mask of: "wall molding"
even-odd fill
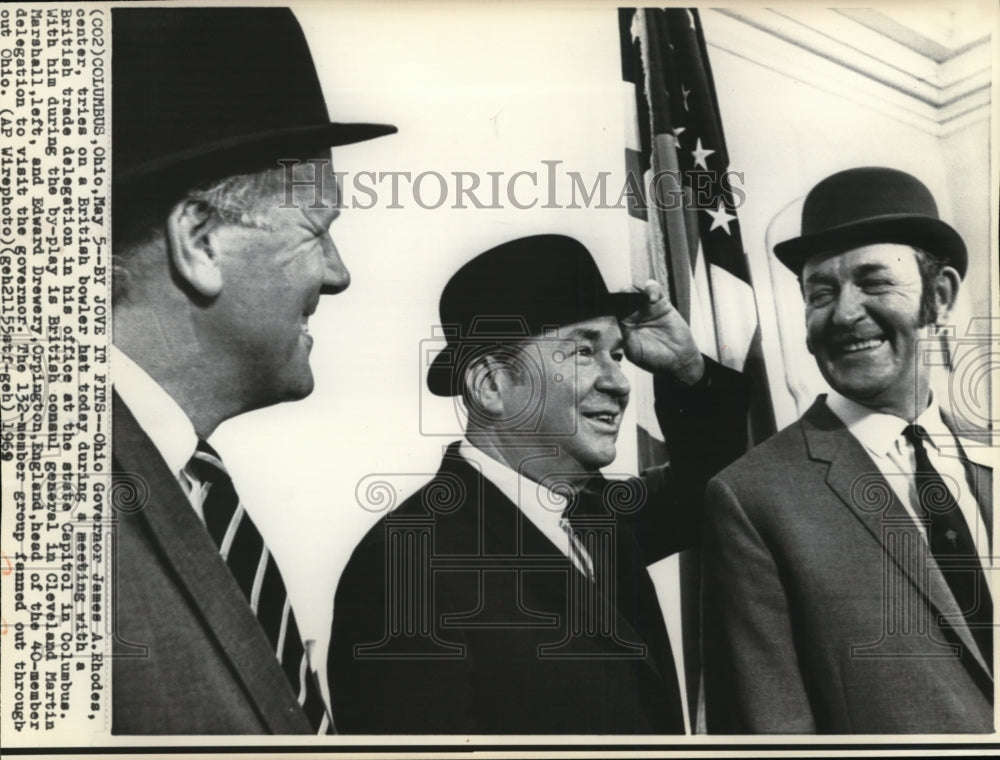
[[[940,138],[976,122],[989,119],[991,110],[992,62],[989,35],[969,43],[942,62],[935,55],[900,42],[837,10],[811,8],[807,10],[720,8],[701,11],[708,45],[873,109]]]

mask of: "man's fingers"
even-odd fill
[[[654,279],[648,280],[638,289],[646,295],[646,301],[639,309],[628,316],[623,322],[627,326],[634,327],[653,320],[658,319],[669,313],[674,307],[666,296],[662,286]]]
[[[662,287],[655,279],[649,279],[644,284],[642,290],[646,293],[649,305],[657,302],[664,298],[664,295]]]

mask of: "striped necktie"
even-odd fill
[[[309,658],[302,641],[278,566],[249,515],[245,511],[218,453],[206,442],[200,440],[189,464],[190,471],[205,484],[202,507],[206,527],[267,637],[303,711],[318,734],[333,733],[333,725],[322,698],[316,677],[309,664]]]

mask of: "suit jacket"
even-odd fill
[[[704,642],[708,730],[712,732],[871,733],[910,733],[991,732],[993,728],[993,680],[945,581],[916,526],[866,451],[820,398],[798,421],[720,473],[709,485],[706,507]],[[992,473],[986,468],[966,462],[968,481],[991,525]]]
[[[700,498],[709,475],[744,451],[747,391],[741,377],[715,365],[700,388],[682,390],[657,382],[657,410],[670,444],[682,439],[672,468],[656,470],[640,481],[611,485],[645,495],[631,514],[592,513],[615,552],[614,577],[599,570],[596,584],[589,582],[507,497],[458,453],[458,443],[449,447],[437,476],[376,525],[357,547],[339,583],[335,601],[329,672],[335,724],[342,733],[591,734],[683,733],[684,723],[671,647],[647,565],[693,543],[699,533]]]
[[[135,507],[116,509],[112,556],[114,628],[112,675],[112,734],[204,734],[313,733],[262,629],[180,486],[117,393],[113,402],[113,503],[124,504],[129,490],[138,498]]]

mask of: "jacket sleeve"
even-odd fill
[[[746,452],[750,384],[746,377],[705,357],[705,375],[695,386],[682,386],[661,375],[654,376],[655,411],[666,440],[670,461],[669,466],[652,468],[643,473],[646,498],[644,505],[635,515],[635,531],[649,564],[695,544],[700,536],[705,488],[712,476]]]
[[[746,513],[745,506],[723,477],[712,481],[707,490],[704,550],[703,649],[708,733],[815,733],[816,727],[805,684],[799,668],[788,601],[778,567],[766,543]]]
[[[386,543],[377,532],[383,528],[381,522],[357,548],[339,582],[335,600],[328,670],[334,726],[339,733],[376,734],[478,733],[474,717],[474,695],[469,675],[468,652],[463,656],[454,651],[462,646],[460,632],[447,643],[437,644],[419,628],[432,617],[415,609],[409,614],[391,610],[386,600],[393,587],[391,580],[387,580]]]

